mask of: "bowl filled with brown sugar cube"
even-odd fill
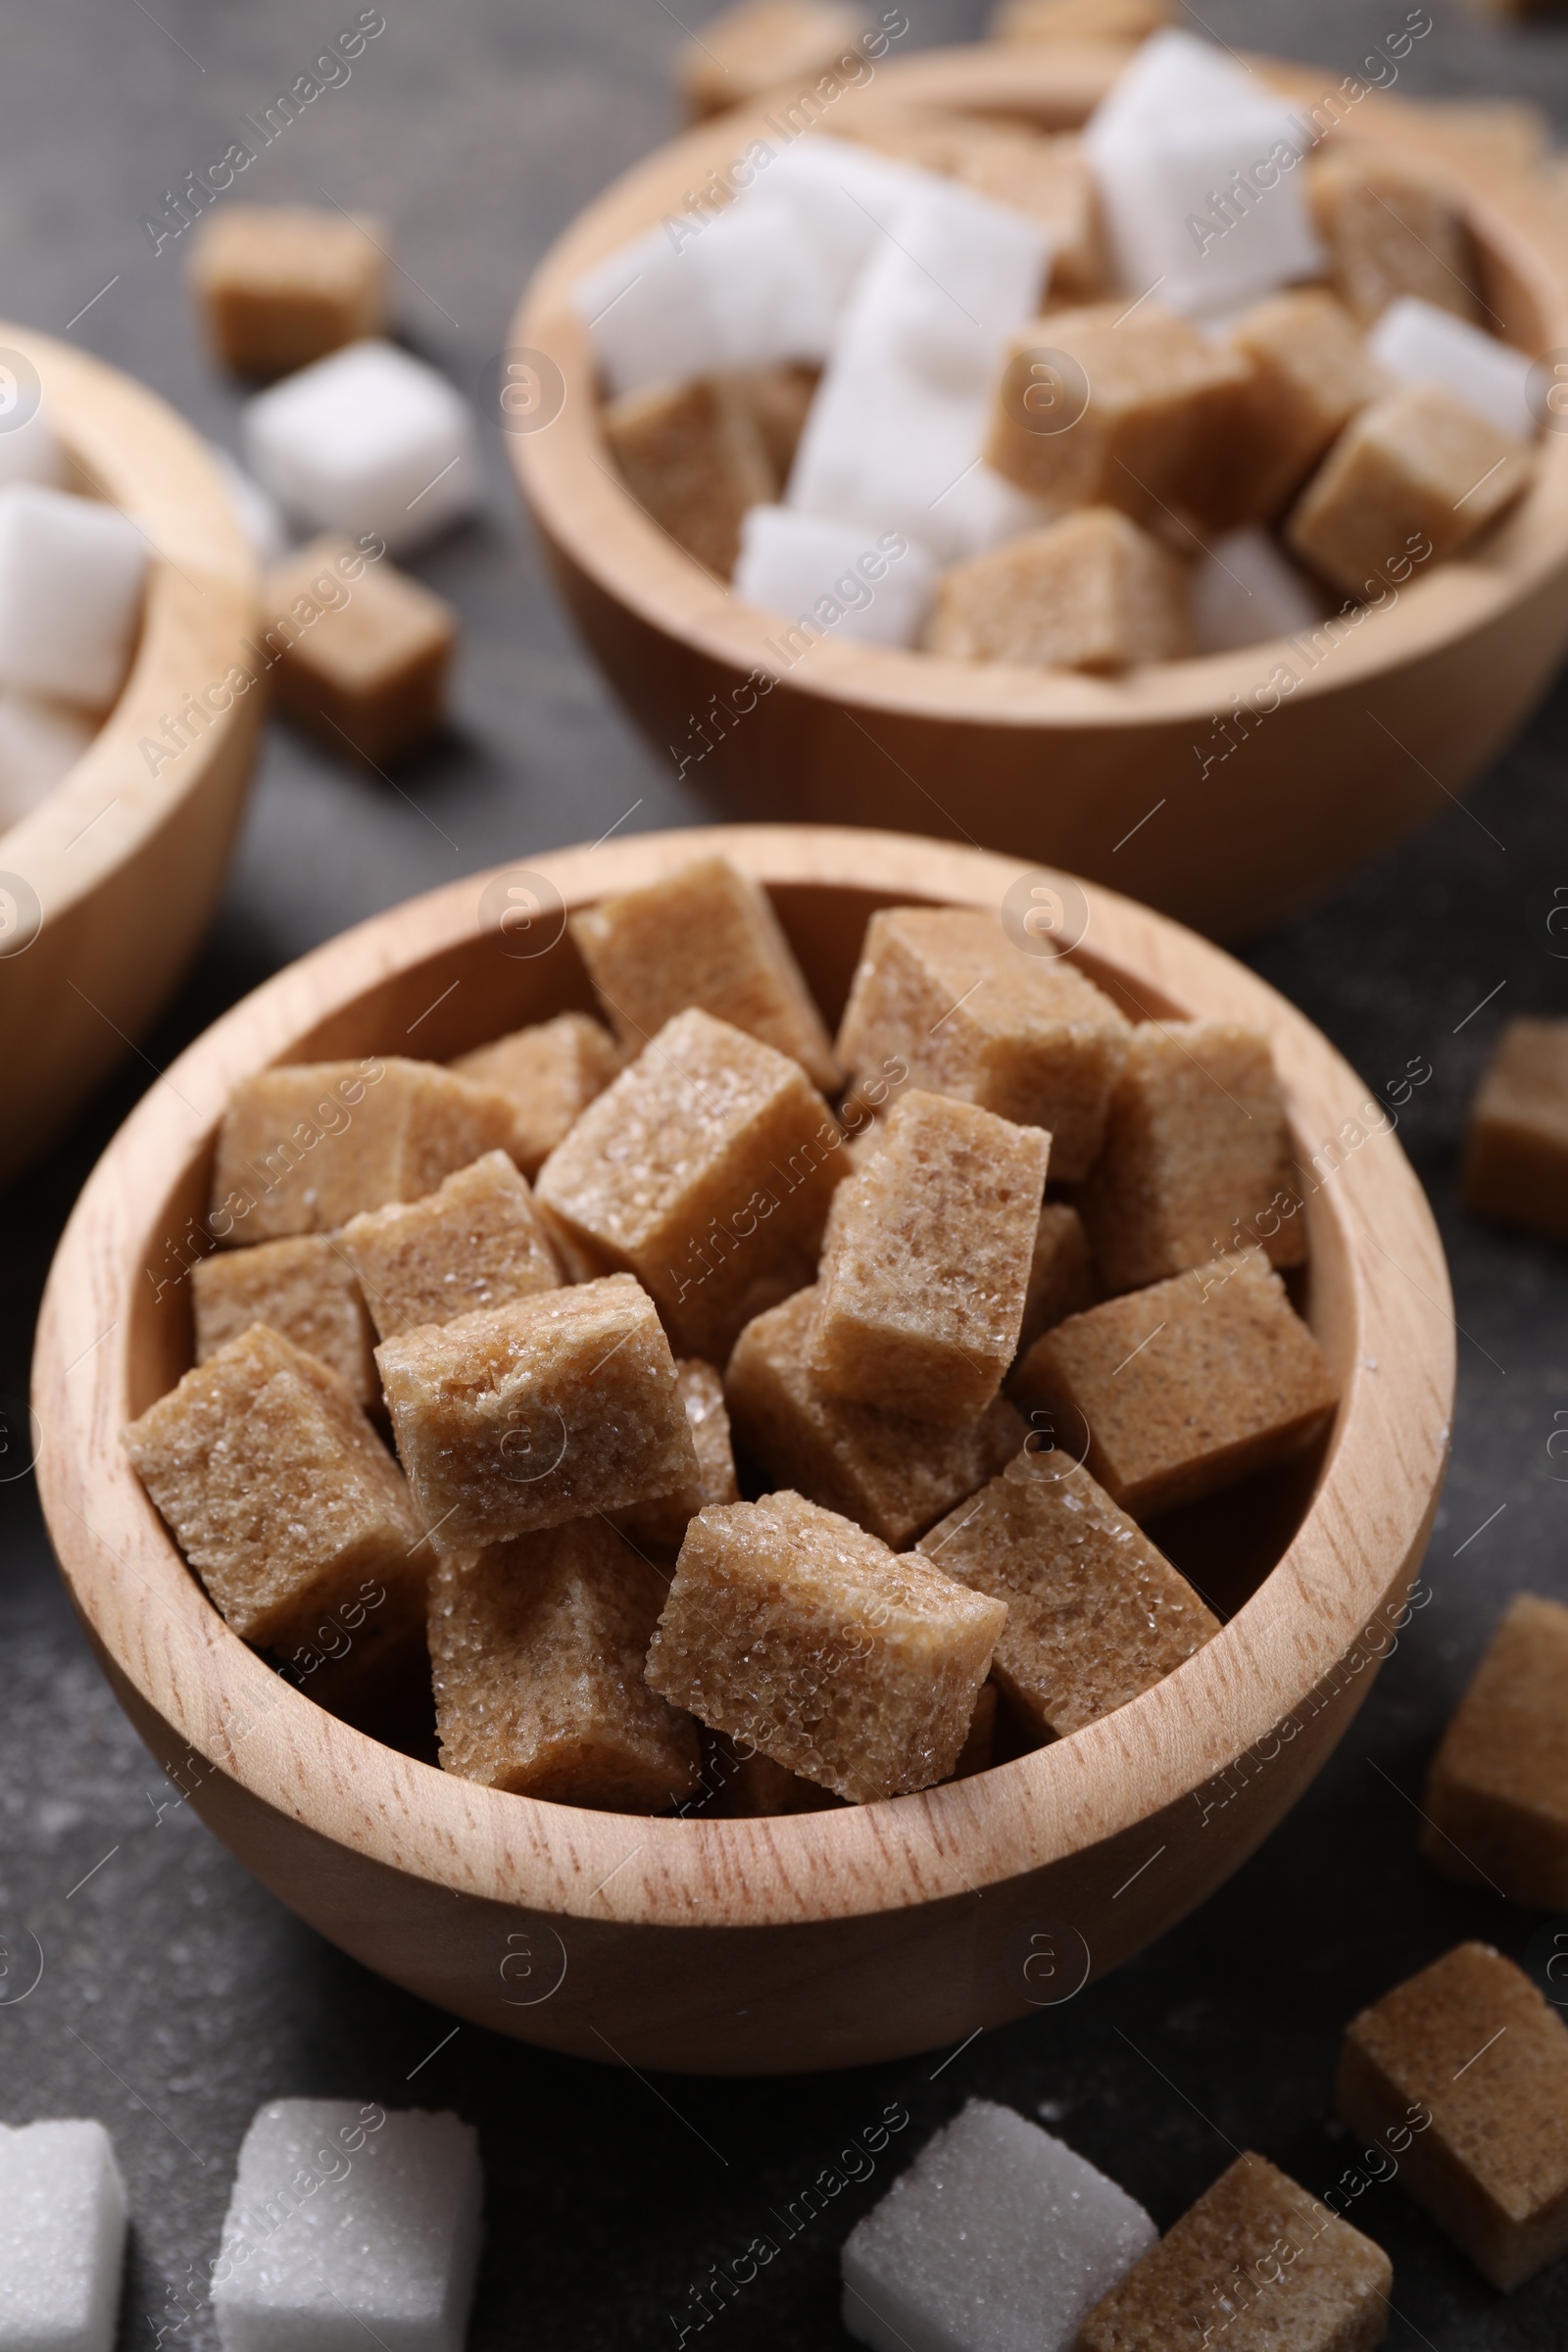
[[[1319,1769],[1394,1641],[1435,1509],[1452,1396],[1452,1332],[1441,1246],[1387,1106],[1294,1009],[1215,948],[1115,895],[981,852],[846,829],[745,827],[631,839],[471,879],[375,918],[283,972],[209,1030],[130,1118],[84,1191],[50,1278],[35,1385],[44,1506],[72,1592],[123,1704],[192,1805],[278,1896],[350,1953],[467,2018],[581,2055],[716,2072],[788,2071],[928,2047],[1062,1998],[1142,1947],[1234,1871]]]

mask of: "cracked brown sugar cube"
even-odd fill
[[[637,1059],[591,1104],[541,1170],[536,1194],[579,1250],[603,1267],[634,1272],[654,1299],[681,1353],[723,1364],[741,1327],[757,1312],[811,1279],[830,1196],[846,1165],[833,1116],[794,1059],[695,1008],[667,1022]]]
[[[973,1103],[1018,1125],[1045,1127],[1052,1136],[1051,1170],[1054,1181],[1069,1182],[1087,1174],[1100,1150],[1110,1095],[1125,1055],[1131,1026],[1113,1003],[1066,957],[1034,955],[1015,945],[996,912],[988,909],[906,907],[880,910],[870,920],[838,1041],[839,1054],[857,1087],[885,1086],[884,1072],[903,1070],[904,1082]]]
[[[1219,1631],[1218,1621],[1174,1566],[1068,1454],[1026,1448],[979,1494],[960,1504],[922,1539],[918,1547],[942,1572],[1007,1604],[1008,1616],[999,1640],[991,1673],[1012,1708],[1038,1733],[1061,1739],[1126,1704],[1175,1670]]]
[[[1491,1885],[1512,1900],[1549,1911],[1568,1912],[1568,1607],[1528,1593],[1516,1594],[1443,1739],[1429,1774],[1419,1844],[1425,1857],[1448,1875],[1470,1883]]]
[[[666,1582],[633,1552],[602,1519],[580,1519],[440,1563],[431,1581],[428,1631],[442,1769],[497,1789],[605,1810],[655,1813],[689,1795],[698,1784],[700,1753],[696,1725],[647,1688],[642,1665],[664,1596]]]
[[[507,1095],[516,1109],[511,1152],[522,1172],[530,1181],[590,1102],[602,1093],[622,1066],[622,1054],[602,1024],[583,1012],[565,1012],[544,1023],[533,1024],[460,1056],[449,1065],[459,1077]]]
[[[1472,1104],[1463,1178],[1464,1202],[1471,1210],[1559,1238],[1568,1238],[1568,1020],[1519,1019],[1508,1022]]]
[[[1298,490],[1352,416],[1380,394],[1386,381],[1368,353],[1355,318],[1332,295],[1315,287],[1280,293],[1249,310],[1231,327],[1227,342],[1252,365],[1252,378],[1244,398],[1231,462],[1234,496],[1229,520],[1239,523],[1275,516]]]
[[[696,1452],[699,1473],[693,1483],[668,1496],[618,1514],[616,1524],[634,1544],[677,1550],[690,1519],[706,1506],[731,1503],[740,1498],[722,1381],[713,1367],[696,1358],[676,1362],[677,1384]]]
[[[1103,1146],[1079,1202],[1097,1269],[1111,1292],[1141,1289],[1257,1240],[1274,1265],[1295,1265],[1307,1256],[1306,1223],[1281,1095],[1267,1037],[1240,1024],[1204,1021],[1138,1024],[1132,1032],[1126,1059],[1111,1102]]]
[[[273,1329],[256,1323],[190,1373],[125,1430],[124,1446],[150,1495],[224,1619],[244,1639],[263,1647],[309,1641],[319,1618],[353,1598],[367,1580],[380,1580],[398,1596],[421,1595],[431,1560],[408,1485],[340,1377]]]
[[[382,1343],[375,1352],[398,1449],[434,1547],[444,1555],[689,1489],[697,1475],[695,1450],[669,1347],[652,1302],[634,1279],[617,1275],[530,1297],[440,1326],[421,1326]]]
[[[956,1428],[972,1423],[997,1394],[1016,1352],[1038,1228],[1050,1143],[1042,1129],[1018,1127],[972,1104],[911,1088],[892,1107],[875,1159],[850,1176],[837,1195],[819,1272],[812,1370],[829,1395]]]
[[[534,1213],[530,1187],[507,1152],[496,1150],[448,1177],[435,1191],[413,1202],[394,1202],[349,1221],[337,1245],[357,1275],[379,1339],[386,1340],[423,1324],[439,1325],[562,1286],[561,1273],[543,1227]]]
[[[1047,1201],[1042,1206],[1034,1244],[1018,1345],[1025,1352],[1047,1329],[1094,1304],[1098,1292],[1090,1261],[1087,1238],[1079,1211],[1069,1203]]]
[[[835,1092],[842,1078],[827,1032],[765,893],[720,856],[694,861],[660,880],[609,898],[570,918],[569,929],[602,1003],[626,1048],[639,1052],[675,1016],[694,1006],[796,1059],[823,1093]]]
[[[896,1549],[907,1544],[961,1497],[985,1484],[1025,1442],[1026,1423],[1005,1399],[998,1397],[968,1428],[946,1428],[826,1395],[811,1368],[817,1298],[814,1285],[754,1319],[741,1334],[725,1373],[725,1395],[735,1434],[768,1477],[850,1519]]]
[[[1187,571],[1180,560],[1116,509],[1096,505],[951,566],[940,575],[923,641],[925,651],[950,658],[1111,672],[1146,662],[1177,659],[1190,649]]]
[[[1074,2352],[1175,2352],[1176,2346],[1223,2345],[1228,2352],[1370,2352],[1386,2338],[1394,2269],[1382,2249],[1257,2153],[1244,2153],[1079,2325]]]
[[[681,52],[677,66],[677,83],[692,115],[698,119],[730,109],[787,82],[808,89],[842,62],[849,64],[862,26],[856,10],[821,0],[743,0],[703,23],[701,39],[693,36]],[[859,58],[855,56],[856,79],[864,72]]]
[[[218,1135],[209,1224],[221,1245],[333,1231],[361,1212],[424,1196],[453,1172],[493,1149],[508,1149],[514,1124],[509,1098],[462,1079],[431,1063],[407,1058],[368,1056],[364,1060],[285,1065],[243,1079],[232,1093]]]
[[[1404,2185],[1496,2287],[1511,2290],[1568,2250],[1568,2027],[1522,1971],[1488,1945],[1470,1941],[1398,1985],[1349,2023],[1342,2048],[1335,2096],[1341,2114],[1354,2129],[1396,2149]]]
[[[1364,326],[1371,325],[1395,298],[1413,295],[1479,323],[1476,248],[1471,232],[1436,172],[1426,175],[1407,162],[1383,159],[1357,149],[1339,150],[1332,146],[1307,164],[1307,198],[1317,231],[1329,253],[1329,281],[1337,297]]]
[[[1336,1401],[1334,1385],[1316,1339],[1291,1306],[1282,1281],[1259,1249],[1248,1249],[1156,1285],[1105,1301],[1049,1331],[1028,1354],[1011,1387],[1018,1401],[1057,1400],[1084,1418],[1091,1436],[1086,1467],[1122,1509],[1139,1519],[1201,1497],[1300,1450],[1326,1425]]]
[[[196,1363],[201,1365],[256,1322],[266,1324],[338,1373],[361,1407],[379,1404],[380,1389],[372,1355],[373,1334],[354,1266],[333,1237],[302,1236],[218,1253],[191,1267]]]
[[[753,1742],[763,1754],[855,1802],[870,1802],[933,1785],[953,1772],[1006,1611],[1004,1605],[954,1584],[908,1554],[899,1555],[848,1520],[786,1490],[758,1501],[703,1511],[690,1525],[646,1664],[649,1685],[712,1728]]]
[[[1354,598],[1380,594],[1392,567],[1412,558],[1420,564],[1444,560],[1461,551],[1522,495],[1533,478],[1534,453],[1501,433],[1440,384],[1421,382],[1390,392],[1357,414],[1333,447],[1290,516],[1285,533],[1294,551],[1332,584]]]
[[[278,708],[341,756],[346,747],[374,767],[396,758],[430,734],[444,717],[448,677],[457,636],[456,613],[446,602],[382,556],[372,564],[350,542],[325,535],[289,558],[265,582],[267,636],[284,648],[271,675]]]
[[[290,372],[353,341],[381,334],[384,324],[386,272],[385,232],[376,221],[360,222],[332,210],[285,205],[267,207],[225,203],[200,220],[189,268],[211,345],[221,363],[238,372],[269,377]]]
[[[745,395],[723,375],[697,377],[679,385],[658,385],[622,395],[605,405],[601,418],[605,439],[629,493],[658,527],[709,570],[728,580],[738,559],[742,518],[751,507],[775,501],[781,487],[768,459],[757,414]]]

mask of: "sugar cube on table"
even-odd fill
[[[124,1446],[153,1501],[223,1617],[246,1641],[267,1647],[308,1639],[318,1618],[373,1579],[389,1588],[388,1620],[420,1609],[431,1557],[406,1481],[377,1439],[346,1383],[314,1356],[264,1324],[254,1324],[180,1381],[127,1428]]]
[[[968,1498],[921,1539],[918,1548],[944,1573],[1008,1605],[991,1671],[1012,1706],[1040,1734],[1060,1739],[1127,1703],[1175,1670],[1219,1630],[1218,1622],[1187,1581],[1085,1470],[1059,1449],[1025,1449],[976,1496]]]
[[[1171,0],[1002,0],[991,17],[989,31],[992,38],[1005,40],[1142,40],[1174,21],[1175,11]]]
[[[149,544],[133,523],[112,506],[25,481],[0,489],[0,687],[103,710],[116,699],[128,668],[141,612]]]
[[[289,532],[279,504],[219,444],[209,444],[209,451],[221,475],[236,519],[258,564],[266,571],[281,564],[290,548]]]
[[[350,1220],[333,1248],[362,1292],[379,1339],[385,1340],[421,1325],[440,1325],[561,1286],[561,1275],[550,1242],[534,1210],[529,1185],[507,1152],[496,1150],[480,1157],[417,1200],[392,1203]],[[230,1264],[228,1256],[208,1264]]]
[[[1249,1248],[1195,1270],[1095,1306],[1047,1332],[1025,1358],[1010,1387],[1020,1404],[1058,1401],[1081,1416],[1091,1435],[1086,1467],[1123,1509],[1138,1520],[1220,1490],[1303,1448],[1325,1426],[1337,1401],[1334,1384],[1316,1340],[1289,1303],[1283,1283],[1259,1248]]]
[[[601,411],[602,431],[624,484],[639,507],[664,534],[717,576],[728,580],[735,567],[746,512],[777,498],[780,480],[769,461],[755,410],[723,375],[708,375],[673,385],[655,385],[618,397]]]
[[[1252,376],[1241,400],[1237,438],[1231,450],[1232,513],[1224,518],[1239,524],[1275,516],[1298,489],[1351,416],[1386,388],[1375,347],[1369,348],[1350,313],[1329,293],[1314,287],[1277,295],[1245,312],[1230,327],[1225,343],[1250,364]]]
[[[1382,2249],[1258,2154],[1244,2153],[1082,2321],[1074,2352],[1168,2352],[1180,2342],[1210,2340],[1238,2352],[1371,2352],[1387,2334],[1394,2269]]]
[[[855,9],[819,0],[745,0],[704,21],[701,38],[692,37],[680,52],[676,69],[677,84],[691,114],[698,119],[733,108],[790,83],[808,92],[842,60],[858,81],[863,72],[857,45],[861,20]]]
[[[647,1545],[662,1551],[677,1550],[690,1521],[701,1508],[737,1501],[739,1493],[722,1380],[715,1368],[696,1358],[676,1362],[677,1385],[696,1452],[698,1470],[695,1482],[665,1497],[631,1507],[615,1515],[615,1524],[638,1548]]]
[[[1568,1019],[1523,1018],[1508,1022],[1472,1103],[1463,1175],[1464,1201],[1472,1211],[1559,1238],[1568,1238]],[[1561,902],[1554,902],[1552,920],[1557,936],[1568,926],[1554,922]]]
[[[419,1198],[489,1150],[509,1148],[515,1117],[510,1098],[430,1063],[402,1057],[368,1055],[360,1060],[279,1066],[239,1082],[231,1094],[218,1136],[209,1224],[220,1243],[262,1241],[298,1233],[333,1231],[361,1211]]]
[[[690,1525],[646,1662],[649,1686],[716,1730],[747,1739],[775,1761],[859,1803],[933,1786],[951,1773],[965,1737],[1006,1607],[942,1577],[911,1554],[899,1555],[843,1517],[785,1491],[756,1501],[704,1510]]]
[[[484,2182],[475,2131],[454,2115],[334,2100],[284,2099],[259,2108],[241,2145],[210,2296],[223,2352],[342,2352],[371,2335],[388,2352],[462,2352],[483,2236]]]
[[[246,462],[259,480],[304,526],[361,536],[374,533],[394,555],[426,542],[472,508],[479,489],[472,416],[466,402],[437,371],[384,340],[354,341],[249,400],[242,416]]]
[[[1323,617],[1325,600],[1317,584],[1289,560],[1266,532],[1253,526],[1219,538],[1194,562],[1190,577],[1189,598],[1193,650],[1199,654],[1222,653],[1315,629]]]
[[[0,831],[19,820],[62,783],[91,743],[97,730],[90,716],[72,706],[28,694],[0,689]]]
[[[843,2323],[850,2334],[880,2352],[1070,2352],[1077,2323],[1157,2239],[1154,2225],[1142,2207],[1075,2151],[1005,2106],[971,2098],[956,2118],[927,2141],[917,2158],[853,2230],[842,2248]]]
[[[445,601],[382,558],[369,564],[361,548],[327,534],[302,549],[271,573],[265,585],[269,639],[283,641],[283,656],[273,671],[273,691],[281,710],[339,754],[353,753],[374,767],[394,759],[429,735],[444,717],[448,674],[457,637],[456,613]]]
[[[1366,349],[1371,360],[1401,383],[1441,383],[1497,431],[1523,443],[1534,438],[1537,421],[1529,400],[1533,362],[1527,355],[1449,310],[1414,296],[1401,296],[1389,305],[1368,334]]]
[[[1364,2009],[1347,2028],[1336,2083],[1336,2104],[1349,2126],[1396,2152],[1403,2185],[1498,2289],[1511,2290],[1568,2250],[1568,2027],[1521,1970],[1485,1943],[1469,1942],[1457,1947]]]
[[[255,1248],[222,1251],[196,1262],[190,1272],[197,1365],[201,1365],[255,1323],[264,1323],[337,1373],[362,1408],[379,1403],[380,1390],[372,1355],[373,1336],[353,1258],[334,1236],[307,1235],[259,1244]]]
[[[602,1004],[626,1049],[641,1051],[676,1016],[694,1006],[797,1060],[823,1093],[836,1091],[842,1077],[823,1022],[766,894],[721,856],[693,861],[647,885],[607,898],[570,917],[569,930]]]
[[[583,1012],[568,1012],[514,1032],[457,1057],[450,1065],[455,1073],[486,1089],[502,1093],[513,1102],[515,1114],[511,1153],[529,1181],[590,1102],[603,1091],[622,1065],[622,1054],[602,1024]]]
[[[930,600],[937,569],[925,552],[896,532],[876,536],[861,524],[840,522],[771,503],[754,506],[744,517],[732,585],[735,596],[792,620],[808,645],[813,634],[891,646],[914,645]]]
[[[698,1007],[669,1019],[640,1054],[585,1111],[540,1171],[536,1196],[589,1262],[633,1272],[649,1291],[679,1351],[722,1365],[744,1322],[810,1279],[831,1194],[845,1167],[838,1125],[795,1059]]]
[[[1190,650],[1187,566],[1125,514],[1109,507],[1092,507],[967,560],[942,573],[924,639],[926,651],[953,658],[1114,672],[1140,663],[1178,659]]]
[[[1419,1842],[1424,1857],[1448,1875],[1469,1884],[1488,1884],[1515,1901],[1548,1911],[1568,1912],[1568,1607],[1536,1595],[1521,1592],[1513,1598],[1443,1739],[1429,1771]]]
[[[433,1544],[443,1555],[686,1490],[698,1476],[694,1446],[668,1344],[651,1299],[630,1276],[616,1275],[529,1297],[439,1326],[419,1325],[380,1344],[376,1356],[399,1453]]]
[[[878,1154],[849,1178],[837,1195],[819,1271],[812,1369],[828,1394],[927,1421],[964,1428],[993,1400],[1016,1352],[1038,1228],[1050,1145],[1042,1129],[1018,1127],[971,1104],[911,1088],[893,1106]]]
[[[654,1813],[690,1794],[698,1784],[700,1755],[696,1725],[647,1687],[642,1669],[668,1581],[635,1553],[600,1516],[579,1519],[442,1562],[431,1584],[429,1639],[442,1769],[500,1790],[611,1811]]]
[[[1439,171],[1424,172],[1406,160],[1331,144],[1305,167],[1308,200],[1316,228],[1328,253],[1328,277],[1335,293],[1364,325],[1370,325],[1398,296],[1414,295],[1471,320],[1480,315],[1476,289],[1477,260],[1473,236]]]
[[[216,357],[240,373],[270,377],[294,370],[348,343],[381,333],[384,321],[387,260],[381,223],[356,220],[340,212],[306,206],[261,206],[227,203],[207,214],[196,226],[188,272]]]
[[[1005,1399],[998,1398],[967,1428],[945,1427],[827,1395],[811,1367],[818,1295],[814,1285],[751,1320],[739,1336],[725,1373],[725,1397],[736,1435],[769,1477],[851,1520],[894,1548],[904,1547],[959,1499],[984,1484],[1025,1443],[1025,1422]]]
[[[17,2127],[0,2126],[0,2342],[11,2352],[112,2352],[117,2332],[126,2224],[126,2191],[108,2131],[95,2120],[49,2120]]]
[[[1389,393],[1358,414],[1338,440],[1290,516],[1285,534],[1293,550],[1332,584],[1352,596],[1374,596],[1404,576],[1403,564],[1440,562],[1458,553],[1520,497],[1532,479],[1534,456],[1516,440],[1499,432],[1444,386],[1422,382]]]
[[[1063,1201],[1046,1201],[1042,1207],[1033,1248],[1018,1346],[1025,1350],[1049,1328],[1095,1303],[1097,1288],[1090,1260],[1087,1238],[1078,1209]]]
[[[902,1063],[906,1083],[972,1102],[1017,1124],[1044,1127],[1052,1134],[1051,1177],[1064,1183],[1086,1175],[1100,1150],[1110,1095],[1125,1056],[1131,1027],[1117,1007],[1068,958],[1025,952],[989,908],[907,907],[878,910],[869,922],[837,1043],[839,1054],[856,1086],[875,1081]]]
[[[1267,1037],[1239,1023],[1197,1021],[1141,1023],[1134,1027],[1109,1110],[1103,1146],[1079,1202],[1097,1270],[1111,1292],[1139,1289],[1206,1262],[1217,1254],[1257,1241],[1274,1266],[1300,1264],[1307,1254],[1306,1223],[1280,1089]]]

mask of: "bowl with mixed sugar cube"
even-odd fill
[[[1024,42],[887,57],[708,122],[627,172],[577,219],[539,267],[514,322],[495,412],[573,620],[659,755],[731,815],[890,825],[966,839],[1104,880],[1218,938],[1245,934],[1302,903],[1465,791],[1524,720],[1568,642],[1568,465],[1552,372],[1568,339],[1561,205],[1529,152],[1529,126],[1408,102],[1395,85],[1420,33],[1402,32],[1363,82],[1235,56],[1171,28],[1139,49]]]
[[[1154,1938],[1232,1873],[1309,1784],[1399,1634],[1435,1508],[1451,1413],[1453,1338],[1441,1244],[1395,1130],[1409,1075],[1370,1091],[1298,1012],[1214,946],[1103,888],[961,846],[849,828],[740,826],[617,841],[471,878],[372,919],[274,978],[199,1039],[129,1118],[84,1190],[52,1269],[35,1360],[40,1492],[72,1596],[120,1699],[187,1802],[282,1901],[367,1966],[493,2030],[605,2061],[736,2074],[846,2065],[943,2043],[1065,1999]]]

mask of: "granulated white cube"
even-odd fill
[[[40,406],[22,423],[7,426],[0,413],[0,487],[24,482],[64,488],[67,478],[66,462],[44,407]],[[4,376],[0,376],[0,396],[6,391]]]
[[[41,486],[22,484],[0,491],[0,685],[102,710],[115,699],[124,678],[140,614],[148,543],[132,523],[111,506]]]
[[[1158,2233],[1146,2211],[1084,2159],[1009,2108],[977,2098],[930,2141],[877,2206],[857,2225],[842,2250],[843,2323],[851,2334],[881,2352],[1068,2352],[1078,2323],[1156,2241]]]
[[[475,2132],[449,2112],[394,2111],[348,2101],[289,2099],[261,2107],[245,2135],[213,2277],[212,2300],[223,2352],[351,2352],[371,2337],[387,2352],[462,2352],[476,2272],[482,2226],[483,2180]]]
[[[126,2192],[108,2131],[97,2121],[61,2120],[0,2130],[0,2345],[8,2352],[111,2352],[117,2330],[126,2222]]]
[[[18,821],[61,782],[94,738],[94,724],[84,713],[71,706],[14,692],[0,691],[0,830]]]
[[[1367,336],[1367,353],[1401,382],[1436,382],[1444,385],[1498,430],[1522,442],[1534,439],[1536,423],[1527,394],[1533,362],[1523,353],[1443,308],[1411,295],[1391,302]]]
[[[743,519],[741,552],[732,582],[734,593],[749,603],[846,639],[896,646],[916,643],[935,580],[935,566],[925,552],[900,535],[886,534],[890,547],[858,524],[838,522],[775,505],[752,508]]]
[[[279,504],[218,444],[209,444],[210,453],[221,473],[234,514],[262,571],[274,569],[289,552],[290,538]]]
[[[1282,553],[1266,531],[1250,527],[1215,541],[1194,564],[1190,583],[1190,609],[1196,652],[1202,654],[1225,652],[1316,627],[1323,616],[1323,601],[1307,578]]]
[[[304,525],[358,536],[374,532],[393,555],[423,543],[472,507],[478,489],[472,413],[444,376],[388,343],[371,338],[331,354],[250,400],[242,416],[247,462],[262,484]]]

